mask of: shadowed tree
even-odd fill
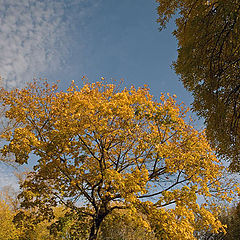
[[[225,210],[220,213],[220,216],[221,222],[227,226],[226,233],[222,232],[217,233],[205,232],[199,234],[199,239],[204,240],[236,240],[240,239],[240,205],[238,202],[238,204]]]
[[[158,0],[159,5],[158,9],[159,17],[158,21],[161,27],[165,27],[171,17],[176,17],[176,30],[172,33],[177,37],[179,47],[177,61],[173,64],[176,72],[180,77],[186,89],[191,92],[194,98],[193,109],[200,117],[204,117],[207,128],[207,135],[211,142],[217,149],[218,154],[225,156],[231,160],[231,170],[240,171],[240,120],[240,41],[240,2],[236,0]]]

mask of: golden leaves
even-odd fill
[[[10,209],[6,202],[1,199],[0,200],[0,239],[4,239],[15,240],[19,239],[19,234],[20,232],[13,223],[14,212]]]
[[[187,122],[186,117],[187,110],[183,105],[177,104],[175,97],[162,94],[159,101],[154,101],[147,88],[127,88],[120,90],[113,84],[105,84],[101,82],[86,84],[80,89],[73,81],[67,92],[56,92],[57,86],[52,87],[46,84],[42,87],[35,84],[27,88],[7,93],[4,99],[5,104],[9,107],[7,117],[14,119],[19,124],[10,137],[6,135],[6,140],[11,140],[1,149],[4,154],[13,153],[20,164],[27,161],[30,154],[36,154],[38,161],[34,171],[30,174],[22,186],[23,190],[22,196],[25,201],[25,206],[37,206],[41,211],[45,211],[45,205],[51,207],[63,202],[68,206],[79,208],[73,204],[79,200],[90,205],[85,212],[97,219],[99,213],[108,215],[114,208],[113,202],[122,202],[118,207],[127,208],[136,211],[144,205],[146,199],[153,199],[152,203],[146,206],[152,210],[146,214],[150,222],[154,220],[156,224],[151,223],[154,229],[174,239],[194,239],[193,232],[197,224],[204,229],[208,222],[214,230],[222,227],[216,223],[218,217],[205,207],[197,205],[197,195],[210,198],[213,190],[219,189],[220,185],[219,178],[222,174],[223,168],[218,161],[206,139],[204,131],[200,132],[196,130]],[[220,192],[218,197],[230,200],[231,193],[226,189]],[[166,210],[164,206],[175,204],[175,208]]]

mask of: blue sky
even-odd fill
[[[184,88],[176,75],[170,66],[177,56],[177,42],[171,33],[174,27],[173,23],[169,24],[168,29],[161,32],[158,29],[156,4],[154,0],[75,0],[53,0],[49,1],[41,0],[0,0],[0,74],[4,79],[4,84],[9,87],[23,87],[26,82],[39,77],[46,78],[50,81],[61,80],[61,88],[65,90],[72,80],[79,81],[84,74],[91,81],[96,81],[103,77],[107,79],[124,79],[124,86],[141,86],[148,84],[152,94],[157,98],[161,92],[169,92],[177,95],[179,101],[189,106],[191,102],[191,96]],[[8,167],[0,165],[0,186],[14,184],[15,179]]]

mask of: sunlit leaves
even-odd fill
[[[0,200],[0,239],[4,239],[15,240],[19,239],[19,233],[20,233],[15,226],[12,221],[13,221],[14,213],[9,207],[6,202],[1,199]]]
[[[33,217],[38,220],[51,219],[55,216],[52,208],[60,204],[65,206],[79,216],[85,216],[91,220],[90,239],[96,239],[100,226],[104,219],[116,209],[128,209],[140,224],[152,227],[156,233],[171,237],[189,236],[183,239],[194,239],[193,233],[197,226],[204,228],[210,224],[210,228],[216,231],[223,226],[217,221],[217,214],[207,206],[197,204],[197,195],[210,198],[215,190],[221,186],[220,180],[223,169],[206,140],[204,131],[200,132],[194,129],[187,121],[185,116],[187,111],[183,105],[178,105],[174,97],[162,94],[159,101],[155,101],[146,87],[137,89],[133,87],[120,90],[113,84],[106,84],[102,82],[87,84],[80,88],[73,83],[66,92],[57,92],[57,86],[50,86],[45,82],[42,86],[35,82],[22,90],[14,90],[10,92],[5,92],[4,103],[9,108],[5,115],[9,118],[14,119],[19,124],[6,140],[10,141],[2,149],[3,154],[14,153],[16,161],[22,164],[29,161],[32,153],[38,158],[38,162],[21,186],[23,192],[19,195],[23,208],[31,208]],[[226,188],[219,192],[218,197],[228,199],[231,194]],[[168,205],[173,206],[172,209],[164,209]],[[143,217],[139,217],[139,210]]]

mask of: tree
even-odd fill
[[[227,225],[227,233],[224,239],[225,240],[234,240],[239,238],[240,236],[240,203],[238,203],[238,204],[230,209],[226,214],[222,216],[222,219],[223,223]]]
[[[53,235],[50,230],[55,223],[60,219],[63,217],[66,212],[66,210],[63,206],[59,206],[52,209],[55,215],[55,219],[50,220],[46,219],[37,222],[35,218],[33,222],[31,209],[26,210],[22,209],[15,210],[13,214],[12,223],[14,223],[14,227],[18,230],[19,234],[19,240],[51,240],[70,239],[72,240],[77,238],[71,238],[69,237],[67,232],[65,229],[61,229],[61,235],[60,233],[57,235]]]
[[[137,239],[140,240],[157,240],[153,231],[149,231],[149,226],[148,226],[141,224],[140,225],[138,221],[136,221],[138,217],[142,217],[139,212],[135,214],[139,216],[135,216],[128,211],[130,210],[125,209],[123,210],[115,210],[112,214],[107,216],[103,223],[101,227],[100,235],[99,239],[102,240],[108,239],[111,240],[122,240],[120,239],[133,240]]]
[[[5,113],[7,109],[6,110],[6,106],[3,105],[3,99],[5,90],[4,89],[2,86],[2,79],[0,75],[0,135],[3,135],[7,133],[10,129],[14,127],[14,122],[12,121],[7,121],[7,120],[4,116]],[[2,163],[11,164],[9,165],[14,165],[14,162],[10,155],[7,155],[3,157],[0,153],[0,164]],[[0,144],[2,144],[2,138],[0,138]]]
[[[19,236],[19,232],[18,231],[14,225],[12,221],[14,216],[14,214],[11,210],[6,203],[6,202],[1,199],[0,200],[0,239],[17,240]]]
[[[165,27],[167,22],[174,16],[176,16],[176,30],[173,32],[178,41],[178,58],[174,65],[177,74],[179,74],[186,89],[191,92],[194,98],[193,109],[199,116],[204,117],[207,128],[207,136],[211,141],[212,145],[216,147],[219,155],[225,156],[231,160],[231,166],[232,170],[240,171],[240,165],[239,161],[240,153],[240,77],[240,31],[240,2],[237,0],[199,0],[156,0],[159,4],[158,10],[159,16],[158,21],[161,27]]]
[[[112,213],[106,216],[102,223],[98,236],[98,240],[118,240],[122,239],[129,240],[136,240],[134,239],[143,240],[156,240],[155,235],[153,231],[149,231],[149,227],[138,221],[138,217],[142,217],[138,212],[133,215],[131,211],[127,209],[115,209]],[[91,220],[90,218],[80,219],[77,215],[70,211],[67,211],[65,215],[59,218],[55,223],[51,225],[50,230],[51,233],[55,238],[63,236],[68,239],[87,239],[89,232],[89,225]]]
[[[227,209],[226,209],[220,213],[220,218],[223,224],[227,225],[226,234],[222,233],[224,232],[215,233],[205,232],[201,234],[200,233],[199,239],[206,240],[235,240],[239,239],[240,235],[240,203],[238,203],[238,204]]]
[[[3,155],[11,153],[15,155],[16,161],[21,164],[29,162],[29,157],[35,155],[38,159],[33,171],[29,173],[26,179],[21,185],[21,192],[19,196],[22,208],[31,208],[31,212],[35,222],[54,218],[53,208],[59,204],[64,205],[74,213],[82,222],[90,219],[89,240],[97,239],[98,233],[104,219],[118,209],[128,209],[131,215],[141,224],[165,238],[180,239],[194,239],[193,234],[196,226],[217,231],[223,227],[217,218],[217,210],[212,206],[197,203],[197,196],[211,197],[211,189],[217,191],[217,195],[223,199],[230,200],[231,193],[221,187],[220,180],[223,169],[206,140],[204,132],[199,132],[186,122],[185,115],[187,111],[182,105],[177,104],[174,97],[161,95],[159,102],[155,101],[147,88],[133,88],[120,90],[116,85],[99,82],[90,84],[86,83],[80,90],[73,82],[66,92],[58,92],[56,84],[51,86],[46,82],[40,85],[36,82],[21,90],[17,89],[5,93],[4,104],[9,107],[5,117],[18,122],[18,127],[3,136],[8,142],[1,150]],[[173,208],[164,208],[171,204]]]

